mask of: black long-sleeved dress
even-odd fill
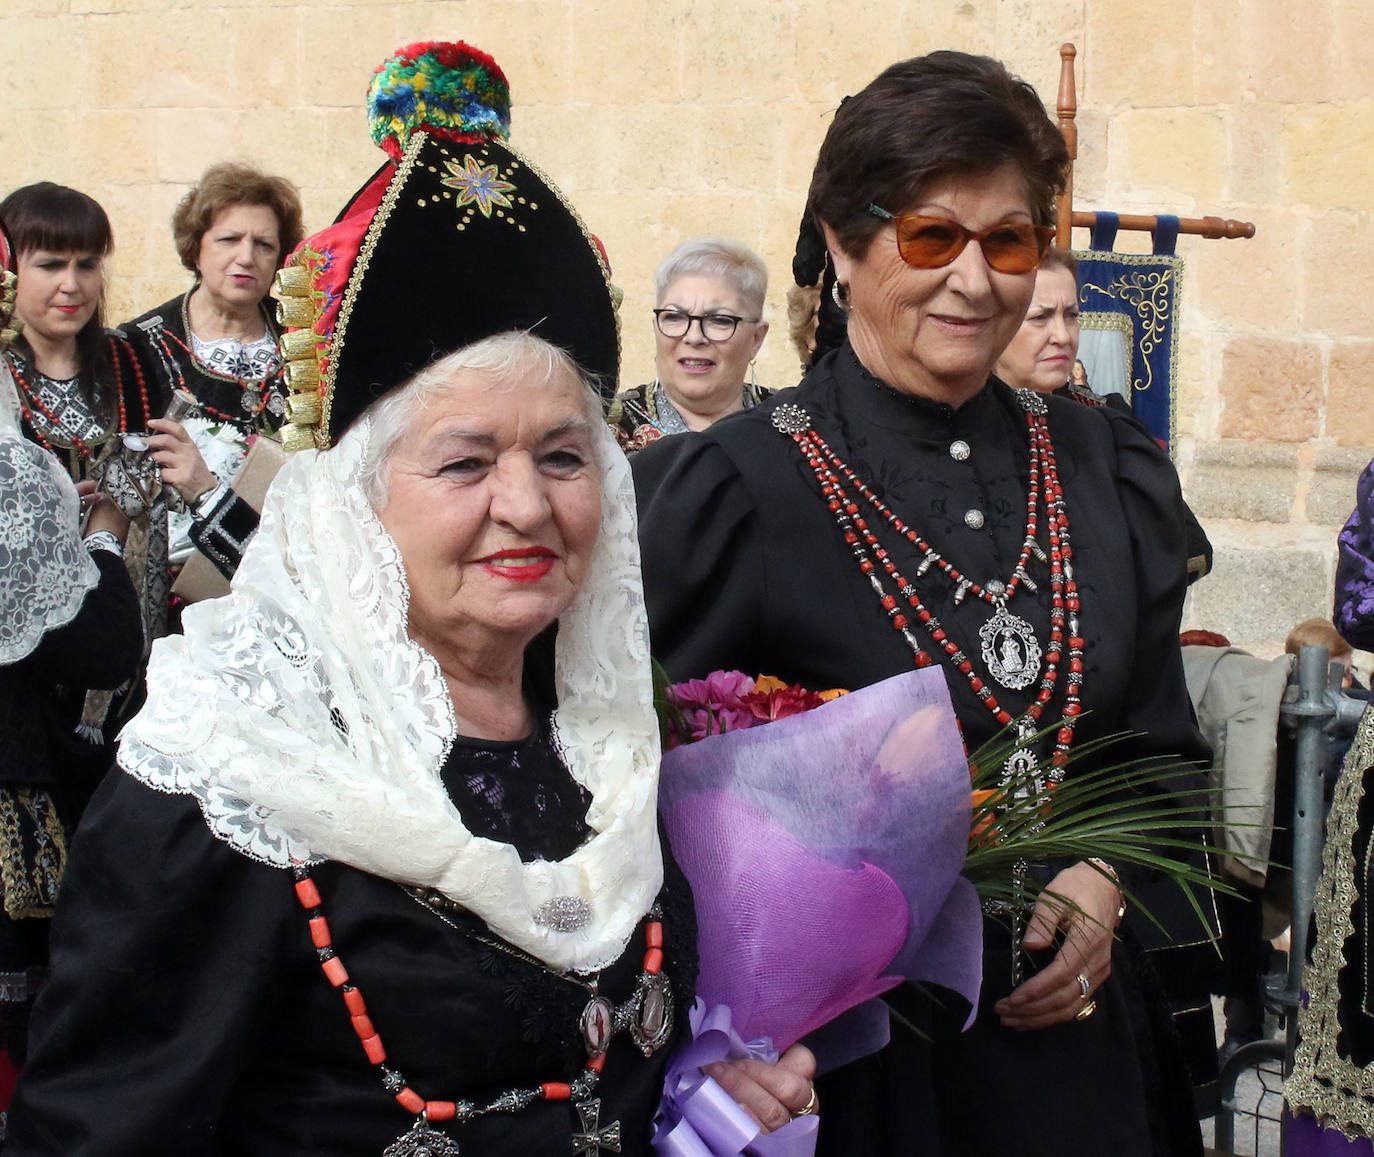
[[[53,977],[35,1013],[31,1059],[16,1093],[6,1157],[307,1157],[378,1157],[414,1120],[389,1096],[363,1052],[341,996],[323,977],[290,872],[253,861],[213,837],[192,797],[159,793],[115,770],[92,802],[78,842],[53,935]],[[573,1080],[587,1060],[578,1021],[590,995],[585,985],[561,978],[499,941],[471,913],[434,912],[396,883],[331,862],[313,870],[335,946],[396,1068],[426,1100],[488,1099],[508,1090]],[[469,831],[514,844],[524,859],[565,857],[589,834],[583,818],[588,800],[561,764],[545,731],[515,744],[458,740],[441,774]],[[648,1154],[650,1126],[671,1044],[646,1059],[623,1033],[614,1038],[597,1090],[600,1127],[619,1120],[624,1154]],[[568,1101],[547,1101],[517,1112],[440,1126],[465,1152],[567,1156],[579,1115]],[[695,927],[689,888],[665,850],[666,883],[661,897],[667,972],[675,988],[678,1034],[685,1032],[695,978]],[[631,994],[646,953],[642,924],[619,960],[600,975],[600,991],[618,1004]]]
[[[23,1063],[29,1006],[48,962],[48,934],[69,841],[85,805],[109,764],[110,752],[104,742],[92,742],[77,733],[86,690],[115,688],[134,674],[142,654],[143,637],[137,597],[121,558],[109,550],[94,551],[99,578],[71,622],[46,634],[33,651],[16,663],[0,667],[0,869],[3,873],[4,906],[0,913],[0,1044],[17,1066]]]
[[[709,429],[649,447],[632,459],[638,496],[645,586],[655,652],[675,680],[731,668],[821,687],[858,688],[911,668],[914,659],[846,546],[807,463],[790,438],[772,428],[772,412],[779,404],[801,405],[837,453],[940,552],[977,581],[1009,578],[1025,537],[1029,454],[1024,412],[1011,390],[995,379],[959,409],[896,392],[868,374],[847,345],[822,360],[799,387]],[[1122,1155],[1184,1152],[1198,1142],[1187,1084],[1166,1091],[1135,989],[1116,978],[1097,993],[1099,1012],[1087,1021],[1019,1035],[1001,1028],[990,1007],[1010,989],[1010,944],[1005,929],[987,922],[984,992],[977,1026],[929,1046],[897,1028],[888,1050],[822,1080],[821,1153],[959,1155],[1015,1150],[1024,1155],[1111,1151]],[[1122,731],[1140,731],[1129,753],[1205,757],[1186,693],[1177,636],[1186,582],[1177,477],[1163,452],[1123,415],[1048,398],[1049,422],[1070,522],[1085,644],[1083,706],[1077,742]],[[978,631],[992,609],[971,596],[955,604],[953,584],[936,570],[916,579],[920,555],[872,516],[870,522],[926,605],[968,654],[979,655]],[[946,668],[951,696],[971,751],[999,729],[964,677]],[[1042,643],[1049,633],[1050,586],[1045,565],[1030,565],[1039,592],[1019,591],[1008,609],[1030,622]],[[1038,686],[995,691],[1013,716],[1026,709]],[[1063,677],[1043,721],[1058,719]],[[1130,969],[1118,949],[1114,968]]]

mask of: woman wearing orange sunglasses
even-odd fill
[[[943,51],[892,66],[837,111],[815,165],[807,209],[825,237],[848,327],[846,344],[819,360],[801,385],[728,422],[653,446],[635,457],[646,592],[655,650],[675,680],[733,668],[818,688],[865,686],[917,666],[941,666],[970,752],[1003,731],[1027,737],[1048,808],[1055,783],[1093,765],[1092,740],[1131,731],[1108,759],[1206,755],[1189,707],[1176,637],[1186,583],[1176,478],[1165,454],[1126,416],[1006,387],[992,369],[1027,314],[1067,161],[1063,140],[1033,90],[990,59]],[[1117,931],[1130,883],[1108,862],[1064,861],[1014,869],[1029,900],[985,919],[983,993],[975,1026],[961,1034],[957,1000],[894,989],[891,1044],[820,1079],[820,1153],[958,1156],[1007,1151],[1026,1157],[1111,1152],[1118,1157],[1202,1152],[1184,1065],[1168,1057]]]

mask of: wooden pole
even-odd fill
[[[1254,223],[1211,216],[1200,218],[1178,218],[1178,225],[1180,234],[1199,235],[1208,239],[1251,238],[1255,235],[1256,227]],[[1154,232],[1158,224],[1158,217],[1150,215],[1136,215],[1120,214],[1119,219],[1119,229]],[[1079,211],[1071,213],[1072,226],[1090,228],[1096,224],[1097,212]]]
[[[1072,43],[1065,43],[1060,47],[1061,69],[1057,101],[1058,124],[1068,150],[1069,164],[1066,173],[1066,185],[1057,207],[1056,242],[1060,247],[1069,248],[1072,243],[1071,227],[1073,223],[1074,167],[1077,157],[1077,137],[1076,116],[1077,106],[1074,67],[1076,48]]]

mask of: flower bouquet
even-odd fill
[[[1103,754],[1123,736],[1079,743],[1069,761],[1091,766],[1062,783],[1032,756],[1045,730],[1013,726],[968,757],[938,668],[899,675],[851,694],[814,691],[729,671],[659,689],[664,748],[659,807],[677,859],[692,883],[698,913],[700,965],[692,1043],[671,1064],[654,1145],[674,1157],[714,1154],[806,1154],[814,1143],[814,1120],[803,1117],[768,1137],[700,1072],[700,1065],[747,1055],[774,1061],[781,1049],[828,1023],[823,1044],[848,1051],[817,1052],[823,1071],[876,1050],[887,1042],[888,1012],[875,997],[905,980],[939,986],[967,1000],[970,1022],[981,982],[982,899],[1023,904],[1034,899],[1019,869],[1026,863],[1102,858],[1120,867],[1142,868],[1194,886],[1216,887],[1203,861],[1189,865],[1185,857],[1205,848],[1207,791],[1179,789],[1179,765],[1143,760],[1112,764]]]
[[[663,1153],[738,1153],[743,1147],[694,1149],[673,1135],[720,1133],[721,1107],[699,1065],[739,1055],[768,1056],[907,979],[941,985],[976,1006],[981,966],[981,925],[977,892],[961,875],[971,823],[969,769],[942,675],[935,670],[906,673],[851,694],[822,695],[729,672],[667,690],[665,701],[668,736],[660,783],[660,811],[677,859],[693,885],[700,926],[698,996],[704,1007],[693,1017],[698,1040],[670,1069],[668,1103],[656,1142]],[[847,1036],[855,1048],[847,1054],[822,1058],[830,1067],[877,1049],[886,1042],[887,1016],[859,1015]],[[752,1153],[809,1151],[784,1148],[815,1128],[801,1117],[775,1134],[749,1142]],[[702,1057],[705,1024],[720,1048]],[[734,1033],[720,1027],[721,1007],[727,1008]]]

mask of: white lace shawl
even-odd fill
[[[571,773],[593,796],[587,819],[594,836],[564,861],[522,864],[513,846],[469,834],[446,793],[439,774],[456,733],[456,719],[439,664],[406,633],[409,589],[398,548],[372,510],[357,477],[371,427],[363,418],[333,450],[300,452],[285,464],[266,497],[261,523],[225,598],[194,605],[184,615],[185,634],[156,641],[148,670],[149,701],[122,735],[119,761],[127,772],[159,791],[194,795],[213,834],[247,856],[275,866],[330,858],[397,882],[434,888],[480,916],[497,934],[561,971],[599,969],[617,958],[661,886],[663,872],[656,822],[658,749],[631,473],[609,430],[601,428],[599,450],[604,468],[601,527],[585,586],[560,621],[555,662],[555,734]],[[591,922],[579,931],[558,931],[535,919],[540,906],[562,897],[578,897],[590,906]]]
[[[47,633],[73,621],[89,591],[98,584],[99,570],[80,539],[80,500],[72,481],[54,457],[22,435],[18,395],[7,363],[0,357],[0,665],[11,665],[30,655]]]

